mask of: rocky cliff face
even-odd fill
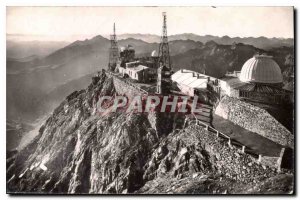
[[[130,113],[118,112],[100,116],[96,111],[96,106],[99,95],[116,95],[113,79],[108,77],[103,73],[98,80],[94,81],[86,90],[76,91],[69,95],[54,111],[52,115],[39,130],[38,136],[27,146],[18,152],[7,152],[7,192],[12,193],[16,192],[45,193],[289,193],[293,192],[293,174],[288,171],[278,173],[273,169],[267,168],[257,163],[247,155],[238,153],[223,142],[215,139],[201,127],[191,125],[184,128],[181,120],[176,115],[152,113]]]

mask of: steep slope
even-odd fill
[[[83,76],[91,74],[105,66],[107,62],[109,42],[108,40],[100,36],[86,41],[77,41],[57,51],[42,59],[19,63],[12,65],[12,62],[8,61],[7,64],[7,72],[19,72],[17,73],[7,73],[7,92],[8,112],[8,117],[13,119],[20,115],[23,118],[31,120],[37,118],[43,112],[39,112],[37,108],[47,108],[55,102],[50,102],[44,101],[50,91],[54,90],[60,86],[64,87],[67,82],[78,80]],[[82,89],[82,87],[73,88],[69,87],[70,89],[66,91],[68,94],[74,90]],[[61,97],[56,101],[61,101]],[[65,97],[65,93],[61,94]]]
[[[288,193],[293,191],[293,180],[290,172],[283,172],[279,175],[273,169],[262,166],[248,155],[239,153],[233,148],[231,148],[223,141],[206,132],[203,128],[191,125],[183,129],[182,124],[175,121],[174,115],[153,113],[118,112],[100,116],[96,109],[98,98],[105,95],[112,96],[116,94],[113,80],[103,73],[98,81],[90,85],[87,89],[73,92],[58,106],[40,129],[36,138],[27,146],[18,152],[7,152],[7,192],[84,193],[227,193],[244,192],[252,189],[255,193],[263,193],[267,191],[257,191],[256,187],[258,183],[268,189],[269,193],[275,192]],[[272,177],[277,177],[279,186],[272,188],[266,186]],[[175,130],[171,127],[180,128]]]
[[[132,160],[137,152],[136,150],[145,151],[152,146],[150,140],[157,141],[156,135],[148,130],[151,126],[144,116],[123,113],[119,115],[114,114],[101,118],[97,115],[91,115],[94,112],[97,95],[107,95],[111,96],[115,93],[111,80],[106,80],[104,75],[96,86],[92,85],[85,91],[74,92],[58,107],[40,130],[40,133],[34,141],[26,148],[18,154],[13,165],[8,170],[9,175],[13,170],[13,174],[22,173],[25,169],[32,170],[33,174],[24,174],[23,182],[18,180],[19,176],[9,182],[15,181],[10,190],[27,191],[43,190],[42,184],[36,188],[42,182],[48,182],[44,186],[54,192],[87,192],[90,190],[96,192],[110,190],[105,187],[106,182],[110,183],[112,178],[112,169],[116,168],[117,162],[121,162],[129,168]],[[133,190],[135,182],[128,180],[128,190]],[[47,166],[47,170],[43,173],[39,170],[42,165]],[[40,176],[40,179],[25,178],[27,176]],[[121,175],[127,178],[129,175],[123,172]],[[92,164],[91,160],[99,160]],[[143,160],[142,153],[139,159]],[[135,124],[140,124],[140,126],[132,126]],[[22,164],[23,159],[28,160]],[[75,172],[75,177],[71,174]]]

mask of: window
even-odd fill
[[[250,95],[249,92],[241,91],[239,91],[239,95],[240,97],[244,97],[249,98]]]

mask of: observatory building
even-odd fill
[[[229,96],[234,97],[255,101],[266,103],[280,103],[288,101],[290,97],[290,93],[282,88],[283,86],[283,79],[280,67],[278,65],[272,58],[271,56],[261,55],[255,55],[255,56],[246,61],[243,66],[240,72],[235,72],[232,74],[227,74],[224,78],[220,79],[219,84],[221,88],[220,93],[221,96],[225,94]],[[211,83],[213,89],[214,87],[215,83]]]
[[[283,89],[283,79],[280,67],[278,65],[271,56],[263,55],[255,55],[243,64],[241,71],[235,71],[232,73],[228,73],[220,79],[191,71],[189,70],[181,70],[176,72],[172,77],[173,82],[176,82],[183,93],[189,95],[193,94],[206,93],[211,96],[213,94],[219,99],[225,95],[236,98],[264,103],[279,103],[288,102],[291,100],[292,96],[290,92]]]

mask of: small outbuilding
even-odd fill
[[[149,73],[150,69],[147,66],[139,65],[135,67],[126,68],[125,70],[126,72],[130,78],[138,81],[139,82],[143,82],[145,83],[149,81]]]

